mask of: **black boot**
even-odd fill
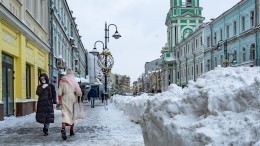
[[[74,130],[72,129],[70,129],[70,136],[74,136],[75,134],[74,135]]]
[[[44,136],[47,136],[48,134],[48,129],[47,128],[43,128]]]
[[[66,140],[67,138],[65,129],[63,129],[62,128],[61,133],[63,140]]]

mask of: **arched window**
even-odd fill
[[[252,45],[251,43],[250,50],[250,60],[254,60],[255,58],[255,43],[253,43]]]

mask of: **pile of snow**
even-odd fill
[[[251,68],[247,67],[243,67],[233,68],[229,67],[227,68],[217,68],[201,76],[196,82],[190,81],[187,88],[183,89],[175,85],[169,86],[169,91],[158,94],[152,97],[141,96],[137,97],[120,97],[114,98],[114,102],[121,106],[121,108],[135,120],[138,120],[141,124],[146,145],[199,145],[260,145],[260,93],[260,67],[255,67]]]

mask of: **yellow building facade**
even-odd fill
[[[1,51],[0,59],[2,62],[0,65],[0,120],[4,120],[4,116],[23,116],[31,113],[35,111],[36,103],[37,101],[36,90],[38,83],[38,78],[39,74],[44,73],[48,73],[49,63],[48,55],[50,50],[46,42],[42,41],[37,35],[22,22],[5,7],[2,5],[0,5],[0,53]]]

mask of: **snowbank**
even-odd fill
[[[162,146],[170,145],[187,146],[185,145],[199,146],[210,145],[214,146],[223,145],[260,145],[260,121],[259,123],[260,115],[260,68],[258,67],[251,68],[245,67],[233,68],[229,67],[227,68],[217,68],[201,76],[196,82],[190,81],[187,88],[182,89],[175,85],[171,85],[169,91],[163,93],[157,94],[153,97],[139,96],[141,97],[128,97],[124,100],[120,97],[115,98],[114,101],[133,119],[140,122],[144,136],[145,144],[149,146],[164,145]]]

